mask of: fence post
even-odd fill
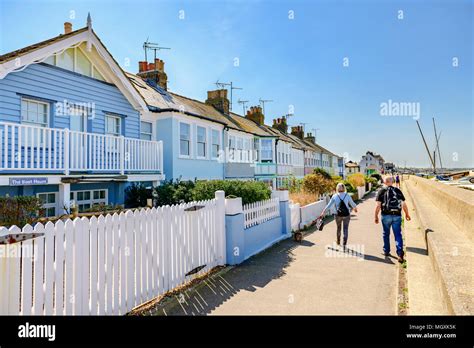
[[[226,231],[225,208],[225,192],[221,190],[215,192],[216,206],[216,211],[217,217],[216,221],[217,227],[217,238],[218,236],[217,243],[218,243],[217,248],[219,252],[218,257],[218,264],[222,265],[226,264]]]
[[[275,190],[271,192],[273,198],[278,198],[279,200],[280,212],[280,216],[282,220],[282,234],[291,235],[291,214],[289,204],[289,194],[287,190]]]
[[[125,170],[124,169],[125,164],[125,160],[129,160],[128,161],[130,160],[129,156],[131,156],[128,154],[126,159],[125,158],[126,154],[125,153],[125,139],[123,135],[122,134],[119,138],[120,154],[120,174],[123,175],[124,175]]]
[[[226,242],[227,264],[234,265],[243,262],[245,258],[245,249],[244,226],[244,217],[242,203],[242,198],[232,198],[230,199],[225,199],[225,230]]]
[[[67,127],[64,131],[64,173],[65,175],[69,175],[70,171],[70,152],[69,148],[70,144],[70,133],[68,128]]]

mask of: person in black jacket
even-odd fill
[[[379,213],[381,212],[383,231],[383,251],[385,256],[390,255],[390,230],[392,227],[396,243],[396,251],[398,256],[398,260],[401,264],[404,260],[403,241],[401,229],[402,213],[402,209],[405,213],[405,217],[407,221],[411,220],[407,205],[405,202],[405,198],[401,190],[393,186],[393,177],[387,176],[384,181],[385,185],[378,193],[376,199],[377,205],[375,211],[375,223],[379,224]]]

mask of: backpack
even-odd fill
[[[350,215],[349,209],[348,208],[344,201],[344,200],[347,195],[347,192],[342,200],[339,196],[338,196],[340,200],[339,207],[338,205],[337,212],[337,216],[345,217]]]
[[[383,206],[385,212],[393,212],[397,213],[401,212],[401,200],[399,200],[397,193],[393,187],[388,187],[385,193],[384,205]]]

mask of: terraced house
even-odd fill
[[[64,23],[64,33],[48,40],[0,56],[0,195],[19,195],[38,196],[44,203],[44,216],[58,215],[69,210],[72,202],[82,211],[86,211],[95,204],[124,204],[124,190],[132,182],[141,182],[149,186],[158,184],[163,178],[162,143],[154,140],[153,130],[147,126],[148,107],[133,85],[93,30],[90,16],[86,26],[73,32],[71,23]]]
[[[168,90],[164,62],[156,58],[153,63],[139,62],[138,74],[124,72],[93,30],[90,16],[87,25],[73,32],[71,23],[64,23],[64,34],[0,56],[0,195],[23,195],[39,197],[43,203],[42,216],[55,216],[69,212],[72,205],[77,206],[81,213],[98,204],[124,205],[126,188],[135,182],[151,188],[166,179],[231,179],[264,181],[273,188],[286,186],[288,177],[301,178],[316,167],[322,167],[334,174],[337,156],[316,144],[310,133],[305,137],[301,127],[295,127],[289,135],[285,117],[275,119],[271,127],[265,124],[265,117],[260,106],[252,106],[244,116],[231,112],[226,89],[208,91],[205,102],[179,95]]]

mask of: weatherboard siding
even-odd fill
[[[45,64],[34,64],[19,72],[12,72],[0,81],[0,121],[21,123],[21,95],[45,100],[50,102],[50,119],[49,127],[56,128],[69,128],[69,116],[54,115],[54,103],[67,101],[71,103],[95,103],[95,117],[88,121],[88,132],[105,134],[105,113],[111,113],[123,116],[122,135],[132,138],[139,138],[140,116],[116,86],[106,83],[63,69]]]

